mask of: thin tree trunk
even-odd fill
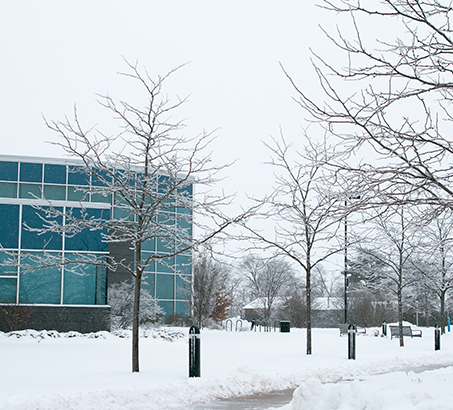
[[[440,322],[441,334],[445,334],[445,293],[447,293],[443,290],[442,289],[440,296]]]
[[[398,305],[398,317],[399,331],[399,335],[400,347],[404,347],[404,339],[402,325],[403,318],[402,309],[402,290],[400,285],[397,293]]]
[[[307,269],[306,276],[306,293],[307,315],[307,339],[306,354],[311,356],[312,352],[312,348],[311,325],[311,274],[310,269]]]
[[[139,242],[136,247],[136,261],[135,259],[136,267],[135,286],[134,295],[133,316],[132,339],[132,372],[139,372],[139,331],[140,303],[141,287],[142,277],[141,254],[141,245]]]

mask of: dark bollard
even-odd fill
[[[189,377],[201,377],[200,360],[200,331],[198,327],[192,326],[189,330]]]
[[[386,321],[383,321],[382,326],[382,333],[385,338],[387,335],[387,325]]]
[[[356,344],[355,340],[356,336],[356,329],[354,325],[350,324],[348,327],[348,359],[356,360]]]
[[[436,324],[435,333],[435,351],[440,350],[440,329],[439,329]]]

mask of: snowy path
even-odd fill
[[[174,410],[264,410],[280,408],[291,402],[295,389],[286,389],[286,390],[264,394],[233,398],[229,399],[219,400],[207,403],[194,404],[189,406],[185,406]],[[443,365],[433,365],[406,369],[406,372],[420,373],[433,370],[442,369],[453,366],[453,362]],[[387,372],[380,375],[391,374]]]

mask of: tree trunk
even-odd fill
[[[404,347],[404,340],[403,331],[402,327],[403,327],[402,323],[403,319],[402,306],[402,290],[400,285],[397,293],[398,307],[398,315],[399,335],[400,347]]]
[[[306,350],[306,354],[311,356],[312,352],[312,348],[311,325],[311,274],[310,269],[307,269],[306,274],[306,293],[307,315],[307,337],[306,344],[307,342]]]
[[[139,372],[139,325],[140,303],[141,277],[141,274],[137,274],[135,281],[134,303],[133,310],[133,316],[132,339],[132,372]]]
[[[443,289],[440,294],[440,322],[441,334],[445,334],[445,321],[446,323],[445,316],[445,295],[446,293]]]
[[[141,245],[139,242],[136,246],[135,264],[136,270],[134,296],[133,315],[132,338],[132,372],[139,372],[139,330],[140,322],[139,324],[140,312],[140,303],[141,287],[142,277],[141,254]]]

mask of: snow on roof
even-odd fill
[[[254,300],[253,300],[243,307],[244,310],[251,310],[262,309],[264,308],[266,299],[264,298],[258,298]],[[284,303],[284,299],[282,298],[275,298],[273,302],[273,307],[278,307]]]
[[[341,309],[343,304],[343,300],[341,298],[333,297],[319,297],[314,300],[313,309],[318,310],[330,310]]]

